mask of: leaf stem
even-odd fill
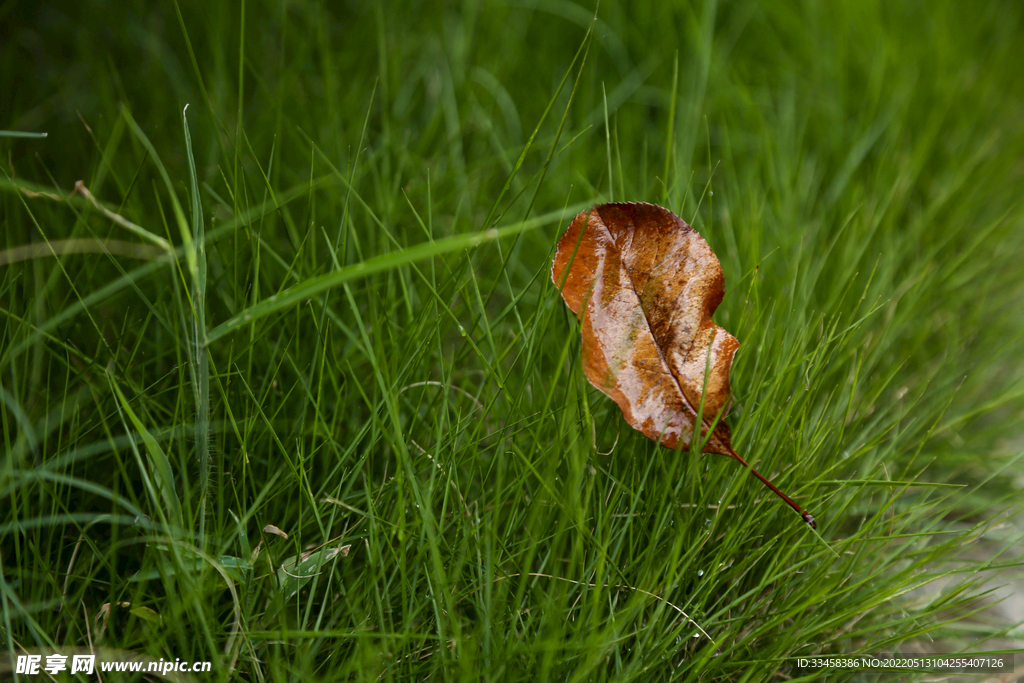
[[[729,446],[729,454],[750,470],[759,480],[767,486],[787,503],[791,507],[800,514],[804,521],[814,529],[818,528],[813,516],[805,511],[790,498],[756,470],[752,467]]]

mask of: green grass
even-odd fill
[[[1001,649],[1023,630],[985,615],[984,592],[1020,573],[1019,487],[1022,468],[1024,235],[1022,9],[1014,2],[955,8],[939,3],[602,3],[598,10],[562,0],[490,3],[208,3],[126,1],[115,23],[103,3],[0,5],[0,128],[49,136],[0,136],[0,568],[0,635],[10,653],[69,651],[214,662],[197,680],[724,680],[817,679],[793,658],[817,654]],[[577,211],[603,200],[655,201],[675,210],[709,241],[725,268],[727,294],[715,320],[739,339],[730,422],[737,451],[816,517],[818,534],[732,459],[666,451],[627,427],[615,406],[582,378],[579,326],[548,279],[555,240]],[[834,680],[869,680],[876,675],[839,672]]]

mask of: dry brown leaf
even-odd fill
[[[288,539],[289,535],[285,532],[276,526],[271,524],[267,524],[263,529],[264,533],[272,534]]]
[[[730,368],[740,342],[710,319],[724,296],[724,276],[717,257],[703,238],[671,211],[648,203],[612,203],[599,205],[578,214],[560,239],[552,266],[552,281],[560,288],[563,299],[582,322],[582,356],[584,373],[592,385],[616,401],[629,425],[668,448],[689,448],[703,397],[700,438],[707,441],[702,451],[730,456],[750,468],[731,446],[729,429],[723,419],[730,403]],[[752,467],[752,472],[815,527],[814,519]]]

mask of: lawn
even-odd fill
[[[504,681],[819,680],[822,670],[797,665],[799,658],[848,654],[1006,652],[1024,646],[1024,615],[1000,608],[997,588],[1022,577],[1021,487],[1024,480],[1024,125],[1024,7],[1009,1],[981,5],[843,0],[575,4],[572,0],[335,2],[305,0],[8,2],[0,6],[0,638],[13,663],[0,662],[0,677],[11,676],[17,655],[94,654],[101,661],[211,662],[210,673],[173,673],[180,681]],[[550,280],[555,244],[576,213],[606,201],[650,201],[672,209],[706,238],[723,265],[726,294],[714,320],[738,339],[729,421],[734,449],[817,519],[816,531],[732,458],[660,447],[627,425],[615,403],[589,385],[582,370],[580,325]],[[837,670],[828,680],[918,680],[923,674]],[[103,680],[158,680],[154,675],[101,673]]]

